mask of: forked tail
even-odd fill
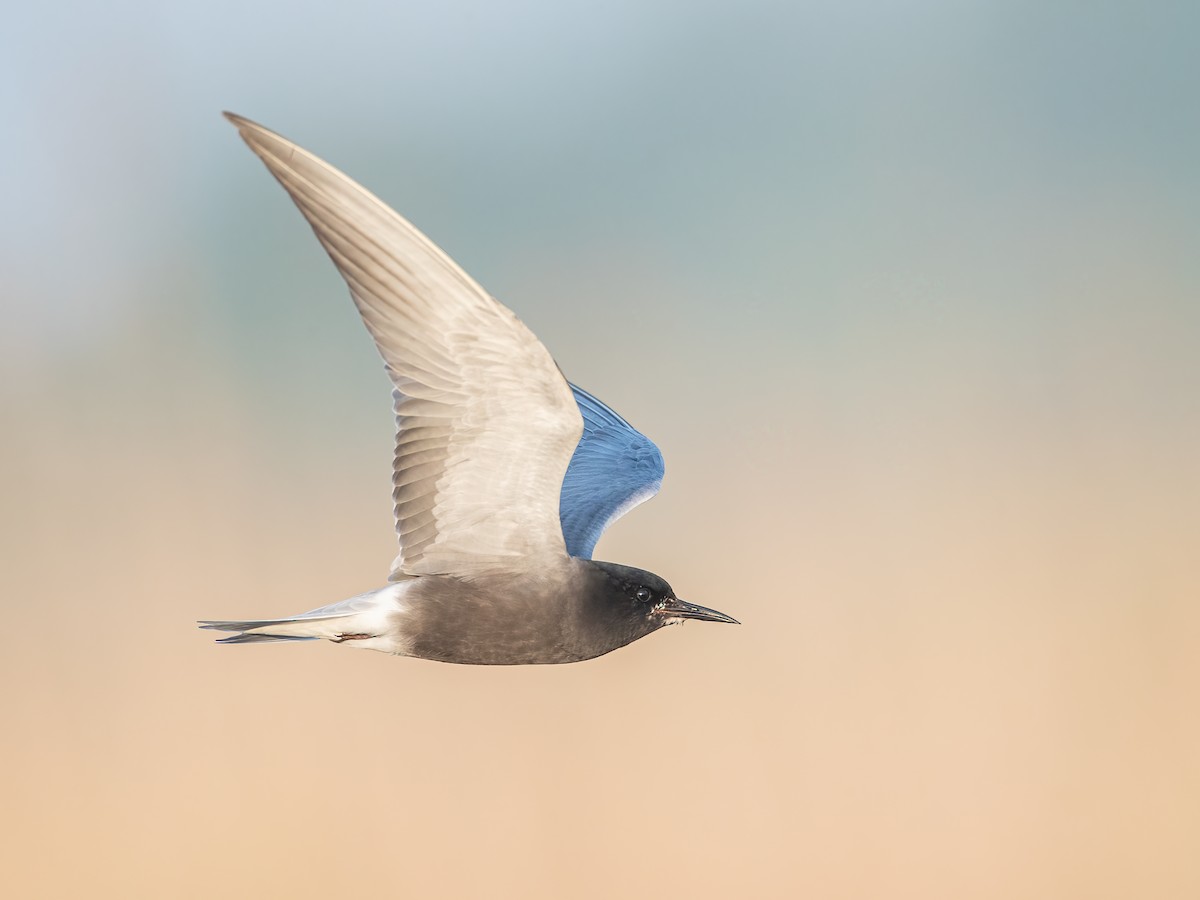
[[[320,616],[307,615],[271,620],[236,620],[200,621],[200,627],[204,629],[237,632],[229,637],[219,638],[217,642],[226,644],[327,639],[337,640],[340,635],[346,633],[347,620],[356,617],[356,613],[350,612],[341,614]]]
[[[382,588],[327,606],[318,608],[297,616],[275,619],[245,620],[207,620],[197,623],[204,629],[235,632],[230,636],[219,639],[218,643],[235,644],[326,639],[334,642],[355,641],[357,646],[373,649],[385,649],[396,652],[390,643],[374,640],[390,633],[394,625],[394,617],[402,608],[400,597],[407,585],[394,583]]]

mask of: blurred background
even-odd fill
[[[301,4],[250,0],[189,3],[15,4],[0,35],[0,474],[3,653],[0,887],[8,897],[447,897],[1192,898],[1200,896],[1200,563],[1200,214],[1199,11],[1194,4],[490,2]],[[392,558],[389,387],[343,285],[287,197],[218,114],[225,107],[263,122],[344,169],[416,223],[541,336],[566,373],[656,439],[668,462],[664,491],[605,536],[597,555],[659,571],[687,598],[737,615],[743,627],[676,627],[591,663],[547,668],[463,668],[318,645],[216,647],[193,619],[287,615],[382,585]]]

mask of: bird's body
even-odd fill
[[[373,591],[290,618],[276,620],[207,622],[204,627],[241,632],[223,643],[326,639],[354,647],[445,662],[484,665],[556,664],[587,660],[615,650],[664,626],[691,618],[730,621],[721,614],[675,600],[676,608],[666,609],[670,587],[651,573],[614,564],[562,557],[555,566],[533,571],[500,573],[467,578],[456,576],[410,576]],[[636,592],[649,589],[659,600],[639,601]],[[658,613],[650,612],[657,601],[665,607]]]
[[[226,644],[323,639],[368,649],[447,662],[498,665],[574,662],[598,656],[683,619],[734,622],[729,616],[679,600],[664,579],[643,570],[591,560],[594,545],[607,525],[658,491],[663,471],[661,455],[652,443],[600,401],[565,380],[545,348],[513,314],[484,291],[415,228],[350,179],[297,146],[248,120],[229,115],[243,136],[293,198],[350,287],[351,294],[392,378],[397,435],[392,493],[400,548],[387,587],[286,619],[203,622],[204,627],[237,632]]]

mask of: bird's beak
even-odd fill
[[[742,624],[735,619],[725,614],[715,610],[683,601],[677,598],[671,598],[655,613],[669,619],[689,619],[734,624]]]

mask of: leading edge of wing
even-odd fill
[[[584,429],[567,469],[560,496],[560,519],[567,552],[574,557],[590,559],[596,544],[606,528],[634,507],[654,496],[660,489],[664,473],[663,457],[656,445],[605,404],[576,385],[570,384],[584,422]]]

